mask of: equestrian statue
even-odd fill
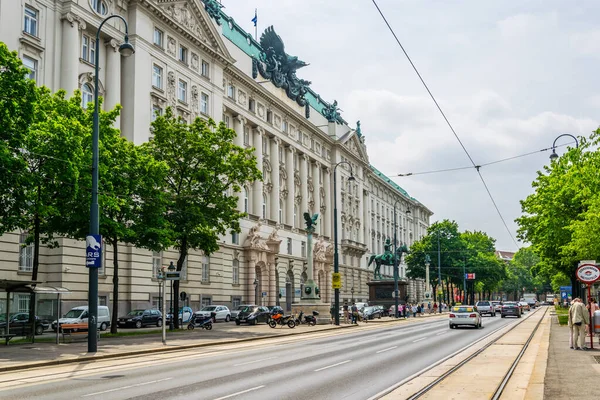
[[[375,261],[374,280],[381,280],[382,278],[380,271],[380,266],[385,265],[394,266],[394,254],[392,250],[391,251],[392,246],[389,237],[384,244],[384,254],[375,254],[370,257],[367,267],[370,266],[373,261]],[[401,263],[403,253],[408,255],[409,251],[406,244],[402,243],[396,250],[396,255],[398,263]]]

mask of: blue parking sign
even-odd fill
[[[91,268],[101,268],[102,250],[102,235],[87,235],[86,238],[86,267]]]

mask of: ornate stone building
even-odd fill
[[[0,0],[0,39],[17,52],[31,72],[30,77],[53,90],[82,91],[84,106],[93,99],[93,58],[100,51],[99,91],[105,99],[104,107],[124,106],[118,123],[124,136],[137,144],[151,139],[150,122],[168,106],[187,121],[197,117],[221,120],[237,133],[236,144],[254,148],[264,180],[247,185],[239,195],[238,208],[249,214],[241,223],[242,233],[221,238],[221,249],[210,256],[192,251],[186,262],[181,287],[193,308],[212,303],[233,306],[247,302],[287,306],[299,298],[306,271],[306,237],[301,216],[304,211],[322,214],[316,230],[315,275],[324,301],[331,299],[334,198],[337,198],[340,269],[343,279],[342,300],[367,301],[367,283],[374,272],[366,267],[369,254],[382,252],[385,239],[393,237],[393,205],[397,206],[399,240],[410,244],[425,234],[432,212],[370,164],[359,121],[353,128],[341,116],[336,102],[325,101],[296,72],[307,64],[285,52],[283,42],[272,27],[266,30],[258,41],[236,24],[214,0]],[[156,270],[177,258],[175,250],[156,253],[124,245],[120,246],[120,310],[159,305],[159,294]],[[87,272],[84,266],[84,243],[63,238],[58,249],[43,249],[39,281],[71,289],[62,308],[86,303],[87,295]],[[0,237],[0,279],[30,279],[32,247],[22,246],[23,233],[16,232]],[[121,14],[129,23],[129,39],[137,51],[130,58],[122,58],[117,51],[125,26],[115,18],[104,26],[99,44],[94,41],[98,24],[109,14]],[[100,304],[111,303],[112,251],[107,247],[105,265],[100,272]],[[411,300],[421,299],[423,282],[409,284]],[[25,308],[28,300],[19,298],[15,307]],[[333,190],[334,169],[337,176],[337,194]],[[392,276],[389,268],[382,273]]]

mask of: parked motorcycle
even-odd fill
[[[294,321],[296,325],[306,324],[310,326],[312,326],[316,325],[316,316],[319,315],[318,311],[314,311],[313,310],[312,315],[304,315],[303,311],[301,311],[295,319]]]
[[[292,315],[289,315],[285,316],[281,313],[277,313],[272,315],[270,320],[269,320],[268,324],[271,328],[275,328],[278,325],[283,326],[287,325],[290,328],[295,328],[296,324]]]
[[[190,320],[190,322],[187,327],[188,330],[194,330],[196,326],[197,327],[202,328],[208,330],[212,330],[213,318],[211,317],[193,316],[195,317]]]

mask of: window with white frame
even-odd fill
[[[161,298],[161,297],[156,296],[152,296],[151,301],[151,308],[160,310],[162,309]]]
[[[249,209],[249,195],[248,188],[244,187],[244,212],[247,213],[248,213]]]
[[[103,16],[107,14],[108,12],[108,8],[106,3],[105,0],[91,0],[91,5],[93,10],[97,13]]]
[[[159,106],[157,105],[153,105],[152,108],[152,121],[155,121],[158,117],[163,115],[163,109]]]
[[[152,83],[153,86],[159,89],[163,89],[163,68],[155,64],[153,64]]]
[[[206,115],[208,115],[208,110],[209,104],[208,106],[209,101],[209,97],[207,94],[203,93],[201,93],[200,104],[200,112]]]
[[[253,112],[253,114],[256,110],[256,103],[254,99],[249,99],[248,106],[249,111]]]
[[[24,10],[24,25],[23,29],[25,33],[34,36],[38,37],[38,11],[27,5],[25,5]]]
[[[91,63],[95,63],[96,46],[96,41],[87,35],[83,34],[82,37],[82,43],[81,58],[85,61]]]
[[[154,30],[153,43],[161,48],[163,48],[164,40],[164,35],[163,31],[157,28],[154,28]]]
[[[232,84],[230,84],[227,89],[227,96],[232,99],[235,99],[235,86]]]
[[[283,132],[287,133],[288,131],[289,126],[287,121],[285,120],[283,120],[282,123],[282,128],[281,128]]]
[[[188,49],[184,46],[180,45],[179,48],[179,61],[185,64],[187,64],[188,60]]]
[[[242,299],[241,297],[232,297],[232,305],[233,309],[236,309],[241,305]]]
[[[202,282],[206,283],[210,282],[210,261],[209,257],[205,255],[205,256],[202,257],[202,279],[201,277]]]
[[[203,60],[201,64],[201,75],[208,78],[209,76],[210,78],[210,67],[209,63]]]
[[[33,262],[33,258],[34,248],[33,244],[27,244],[28,232],[22,232],[19,237],[19,271],[28,272],[32,272]]]
[[[209,306],[212,304],[212,300],[210,296],[201,296],[201,307],[204,307]]]
[[[263,199],[262,204],[262,218],[265,219],[267,218],[267,195],[265,194],[263,194],[262,199]]]
[[[29,74],[27,74],[27,78],[31,79],[32,80],[36,80],[37,78],[37,71],[38,61],[30,57],[24,55],[22,58],[23,65],[27,68],[29,69]]]
[[[157,252],[153,251],[152,254],[152,265],[153,275],[154,277],[158,276],[159,272],[160,270],[161,272],[163,252]]]
[[[187,103],[187,82],[184,81],[180,79],[178,85],[178,100],[182,102]]]
[[[292,244],[292,240],[291,238],[287,238],[287,252],[290,256],[292,253],[292,249],[293,251]]]
[[[271,110],[267,110],[266,114],[266,118],[267,122],[272,124],[273,120],[273,114]]]
[[[232,231],[232,244],[234,244],[238,245],[239,243],[239,233],[234,231],[233,233]]]
[[[306,257],[306,243],[305,241],[301,241],[301,257]]]
[[[18,294],[17,296],[17,300],[18,312],[23,312],[21,313],[29,312],[30,296],[29,294]]]
[[[87,108],[88,104],[94,101],[94,93],[91,85],[87,83],[86,83],[82,85],[81,92],[82,97],[81,102],[81,107],[85,109]]]
[[[235,284],[239,284],[239,260],[235,259],[233,259],[232,266],[232,283]]]
[[[108,296],[104,295],[106,296],[98,296],[98,305],[101,306],[108,306]]]

